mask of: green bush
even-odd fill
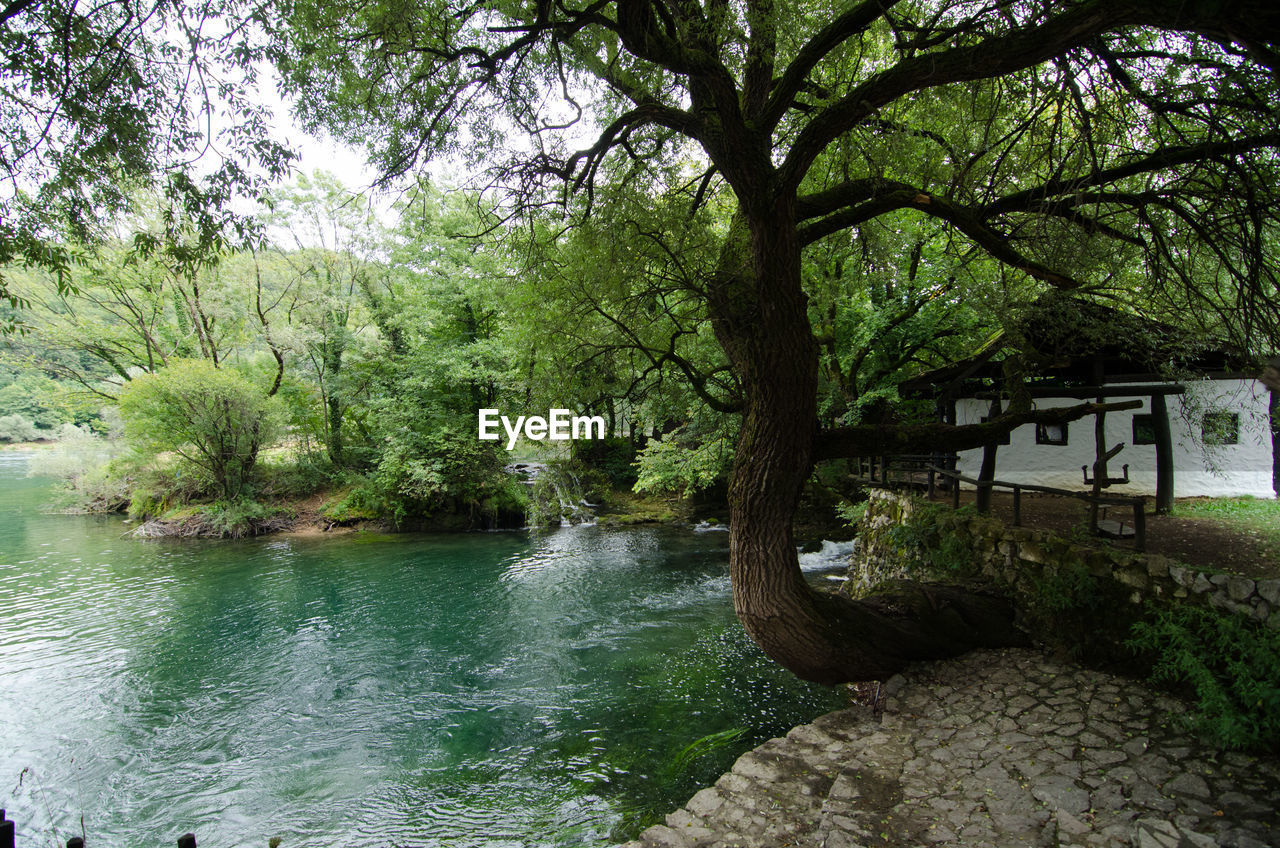
[[[0,441],[13,442],[27,442],[49,436],[48,431],[41,431],[36,428],[33,422],[18,414],[11,414],[0,417]]]
[[[152,489],[139,487],[132,490],[127,510],[128,517],[138,520],[146,520],[161,516],[170,509],[171,505],[164,496]]]
[[[1191,731],[1208,736],[1222,747],[1274,752],[1280,749],[1280,632],[1242,616],[1208,609],[1180,606],[1157,614],[1134,625],[1129,645],[1152,660],[1151,676],[1154,681],[1185,688],[1194,696],[1197,705],[1186,719]]]
[[[255,501],[241,498],[233,501],[218,501],[199,509],[200,517],[206,526],[206,534],[226,538],[239,538],[256,534],[259,524],[275,513],[267,507]]]
[[[345,473],[329,462],[326,456],[318,452],[304,452],[293,458],[262,459],[255,469],[255,490],[260,497],[278,499],[304,499],[341,483]]]
[[[117,442],[100,437],[87,426],[64,424],[56,431],[57,441],[51,448],[39,452],[30,459],[29,476],[46,476],[58,479],[62,484],[62,492],[55,497],[55,504],[69,511],[97,513],[122,511],[129,502],[130,474],[117,460],[122,448]]]
[[[124,419],[126,437],[143,451],[173,452],[207,477],[222,500],[234,502],[244,493],[261,449],[273,443],[283,432],[285,416],[281,403],[231,368],[219,368],[204,359],[175,362],[159,372],[132,379],[120,394],[120,409]]]
[[[918,564],[925,577],[959,576],[968,572],[975,566],[975,556],[967,531],[957,532],[973,513],[968,507],[956,511],[945,505],[914,501],[910,518],[888,530],[888,540],[910,560]]]
[[[366,478],[357,478],[357,482],[339,498],[325,505],[321,511],[322,517],[339,524],[347,524],[360,521],[388,519],[392,513],[386,492]]]
[[[852,502],[845,500],[839,503],[835,508],[838,516],[851,528],[856,528],[863,518],[870,503],[866,500]]]
[[[597,470],[605,475],[613,488],[629,489],[637,482],[637,473],[635,465],[637,454],[636,446],[628,439],[621,437],[608,437],[604,439],[579,440],[571,442],[573,459],[583,465]]]
[[[708,488],[727,477],[733,460],[732,436],[726,432],[706,432],[690,425],[652,441],[641,451],[636,462],[637,474],[634,491],[643,494],[674,494],[682,496]]]
[[[43,430],[51,430],[71,420],[71,416],[55,401],[61,390],[56,381],[40,375],[26,373],[0,389],[0,417],[17,415]]]
[[[527,524],[527,516],[530,503],[528,488],[524,483],[512,477],[508,477],[493,493],[481,501],[481,518],[484,525],[491,528],[516,526]]]
[[[527,506],[527,523],[531,526],[558,525],[563,517],[581,520],[588,518],[587,512],[581,505],[581,501],[597,502],[607,497],[609,492],[609,480],[603,472],[583,465],[575,460],[558,460],[549,462],[529,488],[524,500]]]

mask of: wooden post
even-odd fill
[[[958,509],[960,504],[960,483],[958,475],[951,478],[951,485],[952,505],[953,509]]]
[[[1145,506],[1143,500],[1137,499],[1134,503],[1135,548],[1139,552],[1145,551],[1145,538],[1146,534],[1145,511]]]
[[[1013,486],[1013,526],[1021,526],[1021,488],[1018,486]]]
[[[1271,431],[1272,461],[1273,490],[1280,496],[1280,388],[1272,387],[1270,391],[1269,406],[1269,415]]]
[[[979,482],[976,497],[977,511],[982,514],[988,513],[990,509],[993,487],[989,484],[994,480],[997,449],[997,442],[991,442],[983,446],[983,456],[978,478]],[[992,402],[987,420],[992,421],[1001,414],[1001,402],[998,396]]]
[[[927,473],[927,497],[930,501],[935,497],[936,485],[936,473],[932,464],[931,465]]]
[[[1091,491],[1095,499],[1100,496],[1103,488],[1107,485],[1105,481],[1108,475],[1107,462],[1107,452],[1105,432],[1106,412],[1098,412],[1095,416],[1095,461],[1092,468],[1093,476]],[[1099,502],[1093,499],[1090,503],[1090,533],[1098,534],[1099,514]],[[1099,397],[1098,402],[1103,402]]]
[[[0,848],[15,848],[15,822],[6,818],[4,809],[0,809]]]
[[[1173,508],[1175,476],[1172,449],[1171,429],[1166,399],[1163,394],[1151,396],[1151,405],[1156,455],[1156,469],[1157,477],[1155,510],[1157,514],[1169,514]]]
[[[194,833],[186,833],[178,838],[178,848],[196,848],[196,838]]]

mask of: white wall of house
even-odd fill
[[[1188,382],[1186,394],[1166,396],[1172,434],[1176,497],[1206,496],[1219,497],[1250,495],[1262,498],[1275,497],[1272,485],[1272,453],[1269,414],[1269,390],[1255,379],[1205,380]],[[1009,444],[998,447],[995,476],[997,480],[1044,485],[1075,490],[1086,490],[1081,466],[1092,466],[1095,457],[1094,418],[1090,416],[1067,424],[1067,445],[1036,444],[1036,426],[1027,424],[1012,432]],[[1156,452],[1154,444],[1134,444],[1133,416],[1151,413],[1149,397],[1107,398],[1111,401],[1142,400],[1143,408],[1106,414],[1107,447],[1124,441],[1126,447],[1108,463],[1111,477],[1121,476],[1121,466],[1128,463],[1130,484],[1110,486],[1107,493],[1154,495],[1156,487]],[[1233,413],[1239,422],[1236,444],[1205,444],[1200,434],[1205,413]],[[990,401],[964,398],[957,401],[957,424],[977,423],[989,413]],[[982,449],[960,452],[958,469],[966,476],[977,477],[981,463]],[[1064,399],[1036,399],[1036,408],[1050,408],[1074,405],[1083,401]]]

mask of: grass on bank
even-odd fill
[[[1217,523],[1245,536],[1257,545],[1257,555],[1276,569],[1280,569],[1280,499],[1263,499],[1244,496],[1228,498],[1206,498],[1184,499],[1177,501],[1172,514],[1178,518]]]

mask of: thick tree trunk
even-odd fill
[[[817,423],[818,350],[809,323],[800,278],[800,253],[788,209],[781,209],[777,219],[749,225],[749,251],[727,248],[711,299],[716,332],[744,386],[745,406],[730,489],[730,564],[735,610],[746,631],[769,656],[802,678],[828,684],[888,677],[910,660],[952,656],[977,645],[1010,644],[1021,639],[1011,625],[1012,611],[1007,602],[952,587],[915,587],[885,598],[857,602],[811,590],[800,571],[791,524],[804,484],[811,470]]]

